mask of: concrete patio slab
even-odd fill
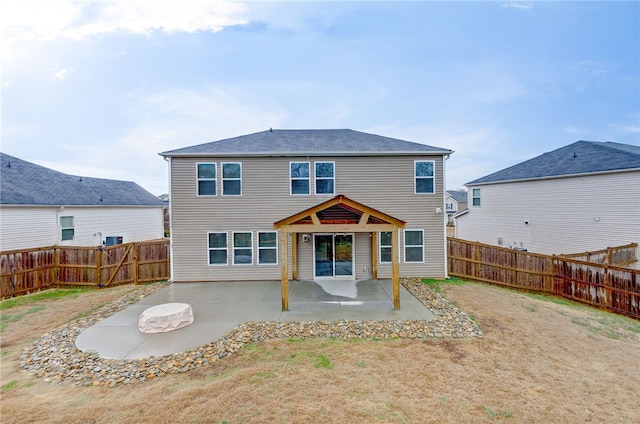
[[[319,281],[292,281],[289,285],[289,311],[281,311],[280,281],[241,282],[175,283],[159,290],[136,303],[82,331],[76,339],[76,346],[82,351],[95,353],[104,358],[115,359],[138,359],[153,356],[161,356],[190,350],[222,338],[242,322],[255,321],[329,321],[352,320],[370,321],[379,320],[427,320],[435,318],[434,314],[423,305],[402,286],[400,290],[401,310],[393,310],[391,296],[391,280],[323,280]],[[190,325],[170,332],[144,334],[138,330],[138,320],[141,313],[151,306],[174,302],[191,304],[195,321]]]

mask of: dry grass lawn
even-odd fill
[[[9,320],[2,332],[1,397],[1,423],[329,423],[467,423],[509,422],[514,423],[640,423],[640,322],[586,308],[569,305],[485,285],[469,284],[441,285],[442,294],[476,319],[486,335],[481,338],[462,340],[348,340],[326,339],[280,340],[247,346],[241,353],[186,374],[165,376],[151,381],[108,389],[101,387],[67,387],[23,375],[16,362],[23,347],[49,330],[132,289],[126,287],[87,293],[75,297],[9,310],[11,314],[25,313],[21,319]]]

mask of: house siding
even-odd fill
[[[56,208],[1,207],[0,211],[0,251],[5,251],[50,246],[57,244],[59,238]]]
[[[497,245],[498,238],[502,238],[504,247],[521,247],[533,252],[547,254],[565,254],[596,250],[640,241],[640,171],[633,171],[541,180],[469,186],[469,192],[474,188],[481,188],[481,207],[469,205],[469,213],[458,217],[456,225],[457,237],[468,240]]]
[[[248,266],[228,266],[208,266],[206,233],[213,231],[228,231],[228,237],[235,231],[271,231],[273,223],[330,199],[337,195],[342,195],[406,222],[408,228],[425,229],[425,262],[421,264],[400,264],[401,276],[427,276],[437,278],[446,276],[444,236],[446,214],[435,214],[436,207],[444,211],[443,156],[412,155],[408,156],[366,157],[249,157],[199,158],[172,157],[170,161],[173,270],[173,281],[200,281],[280,279],[281,266],[257,265],[255,234],[254,239],[254,265]],[[196,162],[242,162],[242,196],[221,196],[221,180],[218,174],[218,195],[214,197],[196,196]],[[335,162],[335,195],[290,195],[289,165],[291,161],[311,162],[311,181],[313,181],[313,162],[328,161]],[[414,160],[433,160],[435,164],[435,194],[414,194]],[[356,254],[356,278],[369,278],[371,270],[369,233],[360,233],[355,236]],[[313,240],[305,244],[298,239],[298,278],[312,279]],[[391,266],[382,263],[378,268],[380,278],[391,278]]]
[[[122,236],[125,243],[163,238],[164,222],[163,208],[159,207],[136,208],[132,207],[65,207],[64,209],[47,207],[2,207],[1,243],[0,250],[4,251],[56,245],[67,246],[93,246],[100,245],[107,236]],[[61,241],[60,216],[73,216],[74,224],[74,236],[72,240]]]

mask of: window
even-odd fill
[[[217,194],[216,189],[216,178],[217,172],[215,163],[196,163],[197,169],[197,192],[198,196],[214,196]]]
[[[315,194],[334,194],[334,162],[315,162]]]
[[[405,262],[424,262],[424,243],[423,230],[405,230],[404,234],[405,256]]]
[[[238,232],[233,234],[233,265],[249,265],[253,263],[252,254],[252,232]]]
[[[227,257],[227,232],[222,232],[220,233],[208,233],[208,245],[209,261],[209,265],[227,265],[228,262]]]
[[[258,232],[258,264],[277,264],[278,253],[277,248],[277,232]]]
[[[242,168],[241,163],[222,163],[222,196],[231,195],[242,195]]]
[[[70,240],[74,240],[74,216],[60,216],[61,238],[62,241]]]
[[[435,172],[434,174],[435,162],[433,161],[414,161],[415,173],[415,193],[435,193]]]
[[[310,180],[309,167],[310,167],[309,162],[290,162],[290,169],[291,191],[292,195],[310,195],[310,189],[309,178]]]
[[[479,188],[475,189],[472,189],[472,205],[475,206],[479,206],[481,205],[481,201],[480,190]]]
[[[453,203],[451,203],[447,202],[446,205],[446,209],[449,210],[453,210],[454,208],[454,207]]]
[[[392,241],[392,232],[379,232],[379,248],[380,246],[379,261],[381,263],[392,263],[392,249],[391,245]]]

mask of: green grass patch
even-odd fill
[[[423,278],[421,283],[428,285],[433,290],[437,293],[440,293],[443,286],[458,285],[464,285],[468,284],[468,281],[453,277],[454,278],[440,279],[433,279]]]
[[[314,365],[315,368],[320,368],[330,369],[334,368],[329,358],[322,354],[317,356],[317,360],[315,364]]]
[[[18,381],[14,380],[11,381],[1,386],[0,389],[1,392],[4,392],[17,388],[19,384]]]
[[[10,299],[4,300],[0,302],[0,311],[8,310],[13,308],[32,304],[43,301],[55,300],[67,297],[76,297],[80,294],[96,290],[93,288],[83,288],[81,289],[75,288],[73,289],[57,289],[47,290],[33,294],[20,296]]]
[[[512,413],[508,411],[496,411],[489,407],[485,406],[484,408],[484,412],[488,415],[492,417],[502,416],[508,418],[512,417]]]
[[[40,305],[42,306],[36,306],[29,309],[28,310],[13,314],[2,314],[0,317],[0,333],[5,329],[8,323],[15,322],[19,321],[29,314],[35,313],[45,309],[47,307]]]

